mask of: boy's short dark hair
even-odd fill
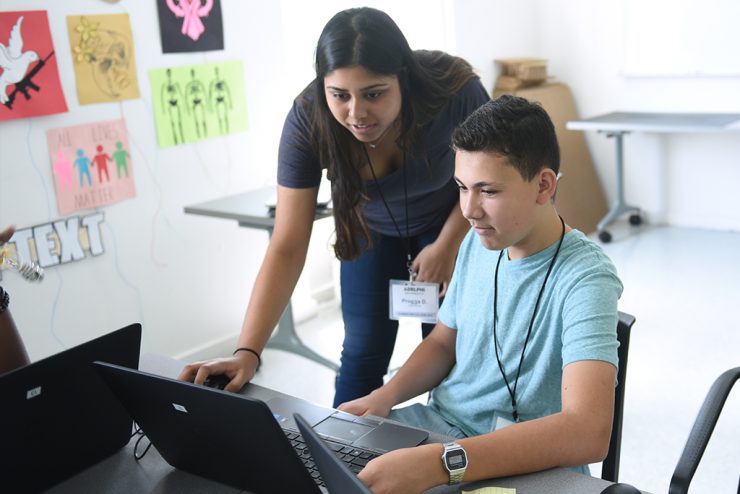
[[[480,151],[497,153],[506,156],[509,163],[516,168],[525,180],[531,180],[542,168],[551,168],[557,175],[560,165],[560,155],[558,142],[553,124],[547,113],[540,104],[531,102],[523,98],[509,95],[503,95],[487,102],[472,113],[453,131],[451,143],[454,149],[472,152]]]

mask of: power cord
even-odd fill
[[[151,440],[140,454],[138,453],[141,441],[147,437],[139,425],[134,422],[135,429],[133,433],[131,434],[131,438],[138,435],[139,436],[134,446],[134,457],[137,462],[143,458],[152,446]]]

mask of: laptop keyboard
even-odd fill
[[[350,470],[357,475],[367,463],[380,455],[371,451],[352,447],[337,443],[328,440],[324,440],[327,445],[331,448],[339,459],[345,462]],[[290,441],[297,454],[308,470],[310,475],[319,486],[325,485],[313,460],[303,438],[299,433],[286,430],[284,430],[285,435]]]

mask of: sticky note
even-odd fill
[[[478,489],[470,490],[464,490],[462,494],[516,494],[516,488],[488,487],[483,487]]]

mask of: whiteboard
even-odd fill
[[[624,28],[623,32],[624,48],[623,72],[625,76],[668,76],[691,77],[718,76],[740,76],[740,57],[737,52],[740,46],[740,3],[736,0],[625,0]]]

